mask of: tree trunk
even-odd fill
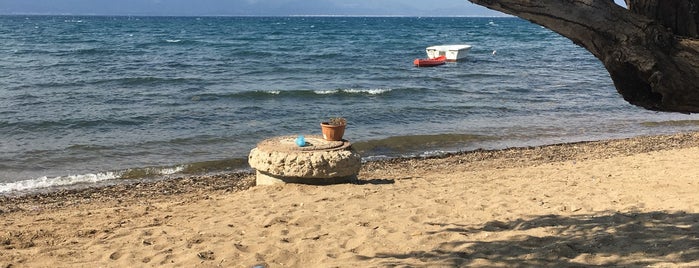
[[[699,13],[697,11],[698,5],[697,1],[677,0],[647,1],[649,0],[626,0],[627,4],[631,12],[645,16],[656,20],[666,27],[670,29],[674,34],[682,36],[695,38],[699,35],[698,32]]]
[[[652,110],[689,113],[699,111],[699,41],[691,38],[697,36],[697,14],[698,0],[626,0],[629,9],[618,6],[611,0],[468,0],[476,4],[523,18],[548,28],[568,38],[589,51],[602,62],[609,73],[617,90],[627,102]]]

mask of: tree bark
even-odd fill
[[[656,20],[663,25],[671,30],[674,34],[687,37],[698,37],[698,30],[699,14],[697,10],[699,3],[695,0],[690,1],[686,0],[665,0],[659,1],[655,0],[651,1],[647,0],[626,0],[626,4],[631,12],[651,18]]]
[[[618,92],[630,103],[652,110],[690,113],[699,111],[699,41],[692,38],[697,36],[697,0],[626,0],[629,10],[617,5],[611,0],[469,0],[470,2],[523,18],[548,28],[566,37],[589,51],[600,60],[608,71]]]

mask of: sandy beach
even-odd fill
[[[488,151],[482,150],[429,158],[399,159],[364,163],[357,184],[318,186],[292,184],[255,187],[253,174],[236,174],[182,178],[149,183],[143,182],[78,190],[67,190],[20,197],[0,197],[0,267],[406,267],[610,267],[699,267],[699,133],[681,134]]]

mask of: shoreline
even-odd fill
[[[429,165],[440,164],[434,162],[443,162],[463,164],[465,162],[501,159],[499,164],[503,167],[513,167],[509,161],[523,165],[533,165],[559,161],[574,160],[581,160],[600,156],[594,154],[603,152],[604,157],[628,155],[663,150],[699,147],[699,132],[684,132],[684,133],[591,141],[583,141],[535,146],[515,147],[500,149],[480,149],[427,156],[403,157],[398,157],[368,161],[363,163],[360,178],[362,174],[376,169],[388,167],[397,168],[411,165],[415,168],[430,168]],[[210,191],[223,190],[227,192],[233,192],[245,190],[254,186],[255,176],[254,171],[239,171],[231,173],[223,173],[212,175],[201,175],[179,176],[154,180],[126,179],[130,182],[72,188],[74,186],[57,187],[53,189],[43,189],[33,193],[15,195],[9,194],[0,196],[0,209],[5,207],[3,211],[15,211],[4,206],[9,203],[29,203],[36,202],[40,204],[49,203],[53,200],[88,199],[93,200],[97,198],[136,198],[151,197],[155,194],[166,195],[184,194],[199,191]],[[134,193],[128,193],[129,188],[140,189]]]
[[[0,197],[0,213],[4,230],[0,234],[0,266],[94,265],[119,266],[165,265],[211,267],[251,267],[260,263],[268,267],[338,266],[507,266],[518,265],[548,267],[572,265],[683,266],[699,265],[699,249],[694,248],[699,232],[699,167],[695,164],[699,150],[699,132],[492,150],[478,150],[431,157],[400,158],[363,163],[357,184],[318,186],[292,184],[254,187],[254,174],[246,173],[200,176],[46,193],[16,197]]]

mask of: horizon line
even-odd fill
[[[74,16],[113,17],[418,17],[442,17],[446,18],[451,17],[491,18],[503,18],[516,17],[508,14],[498,15],[386,15],[363,15],[341,14],[343,15],[335,14],[297,14],[275,15],[270,14],[266,15],[227,15],[223,14],[193,15],[194,14],[186,15],[182,14],[178,15],[136,14],[100,14],[94,13],[90,14],[60,13],[34,13],[30,12],[26,13],[21,12],[11,13],[0,13],[0,16]]]

